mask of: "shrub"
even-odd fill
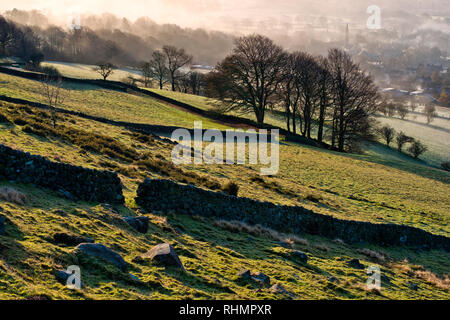
[[[379,129],[379,133],[382,138],[386,141],[386,145],[389,146],[395,136],[395,130],[391,127],[387,125],[385,125]]]
[[[403,147],[405,144],[413,141],[413,138],[406,135],[405,133],[401,131],[397,136],[396,138],[397,148],[399,152],[402,152]]]
[[[41,72],[52,77],[60,77],[61,75],[61,74],[55,67],[49,66],[43,66],[45,67],[41,67],[40,70]]]
[[[419,141],[415,141],[417,140],[413,141],[411,146],[408,148],[408,152],[410,152],[412,156],[416,159],[421,155],[429,149]]]
[[[229,181],[222,187],[222,191],[230,195],[234,196],[238,196],[239,186],[239,185],[234,182],[230,181]]]

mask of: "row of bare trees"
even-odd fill
[[[172,91],[177,91],[175,90],[186,92],[190,91],[194,94],[200,94],[200,89],[203,85],[204,76],[202,74],[195,72],[183,72],[183,68],[191,64],[193,57],[185,52],[185,50],[181,48],[177,48],[173,46],[165,45],[159,50],[155,50],[152,54],[150,61],[143,63],[141,67],[145,86],[149,86],[153,79],[157,80],[159,89],[163,89],[165,84],[170,83]]]
[[[384,99],[384,101],[379,104],[379,112],[387,117],[393,117],[396,115],[403,120],[407,117],[410,112],[416,112],[418,104],[411,102],[408,104],[405,100],[395,99]],[[422,113],[426,118],[427,125],[434,121],[435,117],[437,117],[437,114],[435,105],[431,103],[425,103],[424,102],[425,106]]]
[[[412,156],[416,159],[428,150],[428,148],[418,140],[417,140],[412,137],[408,136],[402,131],[398,133],[395,130],[395,129],[387,125],[384,125],[378,129],[378,133],[381,138],[385,141],[388,148],[392,142],[395,141],[397,148],[398,152],[403,152],[404,146],[409,143],[410,144],[407,150]]]
[[[259,126],[263,125],[266,111],[270,108],[282,109],[286,116],[288,130],[296,133],[297,129],[305,137],[312,138],[312,127],[317,125],[317,140],[323,142],[326,129],[330,132],[330,139],[332,146],[340,151],[351,148],[362,138],[371,134],[372,125],[371,117],[376,111],[379,97],[377,88],[374,84],[371,77],[361,70],[359,65],[355,64],[347,53],[337,49],[330,50],[327,57],[316,57],[303,52],[288,53],[268,38],[260,35],[252,35],[239,38],[236,42],[232,53],[216,66],[215,70],[207,76],[207,91],[208,95],[222,100],[225,106],[224,111],[254,112]]]

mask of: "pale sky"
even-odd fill
[[[340,15],[344,17],[349,14],[364,16],[366,8],[371,4],[379,5],[382,10],[394,10],[416,11],[423,9],[441,10],[446,8],[449,0],[321,0],[194,0],[86,0],[22,0],[8,1],[2,0],[0,7],[1,12],[15,8],[26,10],[36,9],[57,17],[66,16],[74,12],[99,14],[107,12],[134,20],[139,17],[146,16],[159,23],[174,23],[188,27],[198,27],[215,28],[223,19],[234,20],[246,20],[251,21],[292,16],[300,15],[301,16],[310,14],[331,17]]]

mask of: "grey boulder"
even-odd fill
[[[122,257],[117,253],[112,250],[101,244],[95,243],[83,243],[78,245],[75,249],[77,251],[82,252],[93,257],[102,259],[109,262],[117,267],[122,271],[127,271],[128,265]]]
[[[154,260],[164,265],[174,266],[184,271],[185,271],[184,267],[173,247],[168,243],[163,243],[153,247],[153,248],[143,255],[142,254],[142,258]]]
[[[144,234],[147,233],[148,229],[149,221],[150,221],[148,217],[142,216],[138,217],[124,216],[123,219],[132,227],[139,232]]]
[[[296,250],[292,254],[295,259],[300,261],[301,262],[306,264],[308,260],[308,256],[304,252]]]

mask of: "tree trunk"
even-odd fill
[[[258,109],[259,108],[255,109],[255,113],[257,121],[258,126],[262,126],[264,123],[264,110]]]
[[[323,140],[323,131],[325,116],[325,106],[322,102],[320,106],[319,117],[319,118],[318,134],[317,139],[320,144]]]
[[[338,151],[342,152],[343,150],[344,152],[344,108],[342,105],[340,108],[339,122],[338,141]]]

